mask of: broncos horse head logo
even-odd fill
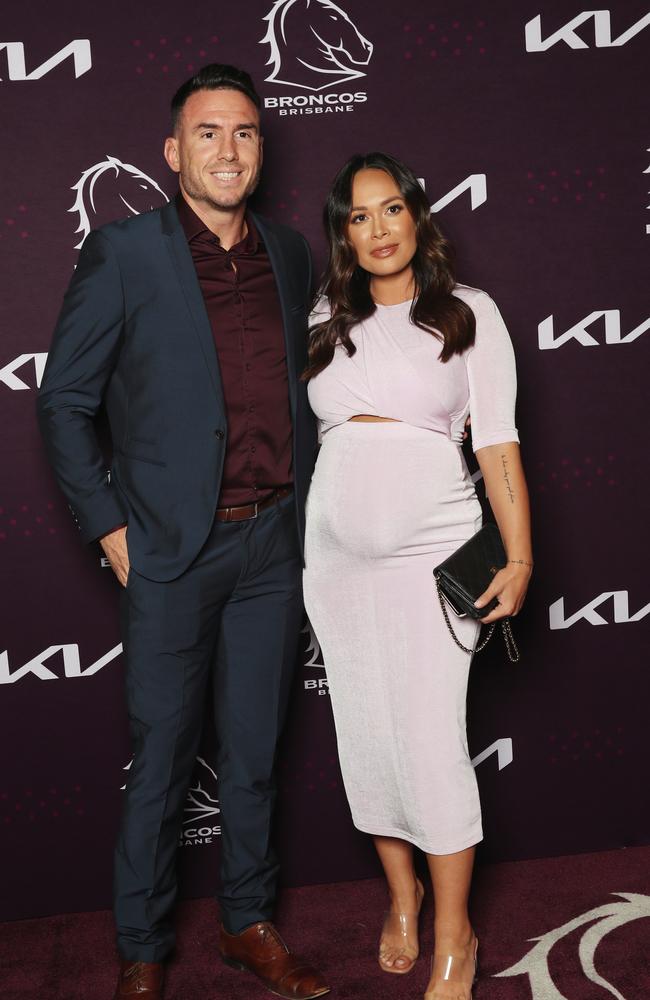
[[[129,215],[134,216],[160,206],[169,200],[164,192],[155,181],[131,164],[123,162],[108,154],[106,159],[86,169],[72,189],[76,194],[75,202],[67,212],[78,212],[79,218],[76,233],[82,233],[81,239],[74,249],[80,249],[91,229],[106,222]]]
[[[217,774],[203,757],[197,756],[193,779],[186,797],[184,825],[193,821],[197,822],[215,816],[221,812],[217,795]],[[133,757],[122,770],[129,772],[133,764]],[[126,789],[126,783],[120,787],[121,791]]]
[[[528,975],[533,1000],[569,1000],[556,986],[549,969],[549,955],[555,944],[578,928],[587,924],[593,925],[583,933],[579,946],[579,956],[582,968],[587,979],[608,992],[618,1000],[626,1000],[622,993],[600,975],[595,968],[595,952],[602,939],[610,932],[631,921],[650,916],[650,896],[633,893],[614,893],[619,899],[588,911],[539,937],[531,940],[537,942],[520,961],[497,975],[501,977],[515,976],[524,974]]]
[[[203,757],[197,757],[197,764],[201,766],[196,768],[194,781],[189,789],[185,809],[186,816],[185,823],[207,819],[221,812],[216,794],[217,788],[217,775]]]
[[[307,620],[302,630],[302,634],[306,634],[308,638],[308,644],[304,655],[308,658],[304,666],[309,667],[314,666],[323,667],[322,655],[320,645],[309,620]]]
[[[267,64],[273,67],[266,81],[316,91],[365,75],[359,67],[368,66],[374,47],[359,31],[348,15],[331,0],[275,0],[272,8],[264,20],[268,21],[268,29],[260,44],[270,44],[271,52]]]

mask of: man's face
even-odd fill
[[[262,162],[262,138],[259,131],[259,113],[252,101],[244,94],[236,90],[221,89],[196,91],[185,102],[175,136],[166,139],[164,156],[172,170],[180,174],[180,187],[191,199],[217,210],[235,209],[247,199],[257,186]]]

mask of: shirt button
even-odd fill
[[[256,448],[255,446],[251,446],[251,452],[254,453],[256,452]]]
[[[216,429],[214,433],[215,433],[216,438],[220,440],[224,438],[224,431],[221,429]]]

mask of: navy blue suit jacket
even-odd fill
[[[159,582],[176,578],[189,566],[205,542],[214,520],[228,438],[223,394],[214,339],[189,247],[172,201],[159,210],[108,225],[90,234],[85,242],[56,327],[38,399],[38,416],[48,455],[84,539],[89,542],[127,521],[129,560],[138,573]],[[307,320],[311,291],[311,258],[306,241],[297,232],[253,215],[274,270],[283,316],[293,433],[293,465],[299,538],[304,536],[304,504],[316,454],[315,422],[299,375],[306,365]],[[110,476],[95,433],[95,416],[105,401],[114,445]]]

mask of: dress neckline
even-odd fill
[[[374,303],[377,308],[388,309],[395,309],[406,305],[411,306],[413,299],[408,299],[402,301],[398,303],[390,304],[385,304],[377,302]]]

